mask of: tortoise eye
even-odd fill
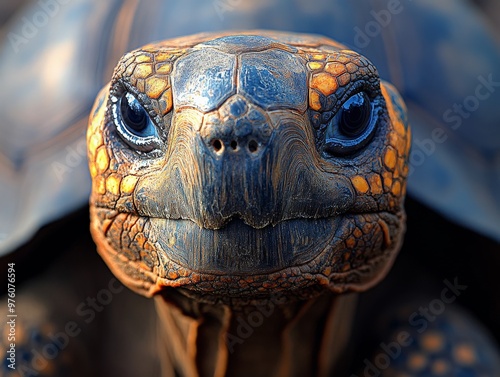
[[[125,125],[130,132],[140,137],[147,137],[151,133],[150,124],[151,122],[148,115],[145,110],[136,98],[129,93],[126,93],[121,99],[120,104],[120,108],[122,119]]]
[[[330,153],[338,155],[343,155],[355,152],[363,147],[370,141],[375,129],[375,123],[372,116],[373,110],[373,105],[365,92],[361,92],[353,95],[346,100],[336,114],[330,121],[327,127],[325,137],[325,150]]]
[[[113,105],[113,113],[117,129],[120,135],[129,146],[142,151],[148,152],[159,148],[160,140],[155,126],[146,110],[135,96],[126,91]]]
[[[370,103],[365,93],[358,93],[349,98],[343,105],[340,111],[339,131],[345,136],[355,138],[362,134],[368,125],[371,117],[371,108]]]

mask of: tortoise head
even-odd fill
[[[349,290],[360,291],[372,286],[386,274],[401,245],[405,218],[403,206],[410,139],[403,102],[391,85],[381,82],[373,65],[364,57],[326,38],[306,35],[262,32],[247,32],[237,34],[199,35],[148,45],[125,55],[118,64],[110,84],[101,91],[91,115],[88,131],[88,152],[93,183],[91,198],[91,230],[99,252],[114,273],[133,290],[148,296],[170,287],[205,296],[224,298],[257,297],[285,291],[299,298],[326,289],[339,293]]]

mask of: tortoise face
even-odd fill
[[[110,85],[101,92],[93,110],[88,131],[89,162],[93,183],[91,202],[91,230],[101,255],[116,275],[131,288],[150,296],[166,287],[179,287],[216,296],[252,297],[277,291],[308,292],[326,287],[336,292],[366,289],[384,276],[399,249],[404,229],[403,205],[410,136],[401,99],[390,85],[380,83],[375,69],[367,59],[325,38],[297,34],[259,33],[260,35],[213,36],[201,35],[146,46],[123,57],[117,67]]]

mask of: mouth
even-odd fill
[[[301,218],[283,221],[274,226],[270,225],[260,229],[247,225],[240,219],[232,219],[223,228],[216,230],[202,228],[192,221],[139,216],[135,214],[119,212],[97,207],[91,207],[93,220],[91,230],[97,242],[99,252],[115,274],[132,289],[146,296],[150,296],[169,288],[180,288],[210,296],[219,297],[219,289],[226,297],[241,296],[250,297],[270,291],[284,291],[305,292],[309,289],[321,287],[340,293],[347,290],[362,291],[374,285],[385,275],[392,264],[402,241],[404,230],[404,214],[387,212],[351,213],[326,218],[310,219]]]
[[[303,264],[314,258],[331,244],[341,224],[341,217],[315,219],[296,219],[283,221],[274,226],[270,225],[263,228],[257,229],[244,223],[241,219],[234,219],[227,223],[223,228],[216,230],[201,228],[190,220],[172,220],[157,218],[149,218],[150,233],[157,236],[154,242],[170,259],[181,266],[200,273],[248,275],[258,273],[268,273],[289,267]]]

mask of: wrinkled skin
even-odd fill
[[[148,45],[124,56],[118,64],[111,82],[100,94],[93,109],[88,132],[89,161],[93,184],[91,200],[92,232],[100,253],[111,269],[127,286],[150,297],[166,287],[177,287],[221,300],[255,297],[283,291],[303,298],[326,288],[335,293],[364,290],[379,281],[388,271],[400,246],[404,229],[404,200],[410,139],[402,101],[392,86],[379,80],[376,70],[367,59],[326,38],[263,32],[265,37],[232,37],[209,42],[221,35],[200,35]],[[366,140],[352,148],[343,145],[332,148],[329,127],[340,107],[359,91],[368,94],[371,114]],[[149,113],[156,133],[152,139],[128,140],[120,125],[121,97],[130,92]]]

